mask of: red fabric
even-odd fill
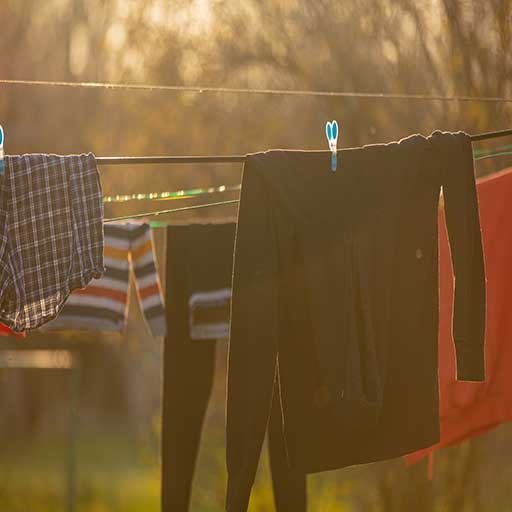
[[[455,355],[451,331],[453,284],[453,277],[448,242],[442,212],[439,216],[440,278],[440,328],[439,349],[440,417],[441,439],[439,443],[430,448],[408,455],[405,460],[411,465],[441,448],[483,433],[502,423],[512,420],[512,317],[510,313],[512,305],[512,167],[482,180],[477,183],[487,283],[487,316],[485,353],[486,365],[486,382],[472,382],[456,381]]]
[[[17,338],[23,338],[27,337],[25,332],[19,333],[14,333],[10,328],[5,325],[1,323],[0,324],[0,337],[5,336],[10,336],[14,335]]]

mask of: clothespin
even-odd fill
[[[334,172],[337,168],[337,147],[338,129],[338,125],[336,119],[331,122],[327,121],[326,126],[326,134],[329,146],[331,153],[331,170]]]
[[[2,127],[0,124],[0,175],[1,177],[4,173],[4,151],[3,147],[4,141],[4,132]]]

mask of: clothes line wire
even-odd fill
[[[491,139],[512,135],[512,129],[506,129],[504,130],[500,130],[471,135],[470,136],[471,141],[474,142]]]
[[[136,157],[132,156],[112,157],[96,157],[96,162],[100,165],[128,165],[151,164],[180,164],[213,163],[244,163],[247,155],[221,155],[219,156],[144,156]],[[472,135],[470,137],[473,142],[508,136],[512,136],[512,129],[501,130]]]
[[[99,165],[127,165],[150,164],[169,164],[222,163],[242,163],[246,160],[246,155],[226,155],[224,156],[151,156],[135,157],[131,156],[117,157],[96,157],[96,160]]]
[[[174,213],[184,211],[188,211],[197,209],[228,205],[238,203],[239,199],[225,201],[191,206],[174,209],[163,210],[154,212],[150,212],[107,219],[103,222],[110,222],[133,219],[134,218],[142,218]],[[489,155],[485,155],[475,158],[475,161],[490,158],[501,156],[512,155],[512,151],[508,152],[503,152]],[[202,190],[209,190],[200,195],[207,195],[221,191],[225,191],[228,187],[223,185],[219,187],[213,187],[209,189],[204,189]],[[153,227],[162,227],[163,224],[156,221],[149,223]],[[232,186],[232,191],[239,190],[241,189],[241,185]],[[178,193],[185,192],[183,191],[178,191]],[[166,194],[173,194],[171,193],[163,193]]]
[[[120,195],[121,194],[104,196],[103,201],[106,204],[145,200],[175,200],[196,198],[219,193],[237,192],[241,190],[241,184],[236,185],[222,185],[214,187],[200,188],[185,190],[181,190],[169,192],[160,192],[140,193]],[[480,151],[474,150],[474,155],[482,154],[479,156],[475,156],[475,161],[486,159],[512,155],[512,151],[503,151],[507,149],[512,149],[512,145],[489,149],[485,149]],[[499,151],[495,153],[489,153],[493,151]]]
[[[484,154],[493,153],[497,152],[502,151],[512,150],[512,145],[503,145],[505,146],[500,146],[492,148],[482,148],[474,149],[473,152],[474,156],[478,156]]]
[[[483,160],[484,159],[494,158],[504,156],[512,155],[512,151],[506,151],[508,152],[503,152],[485,155],[480,156],[475,158],[475,161]]]
[[[235,88],[200,86],[155,85],[143,84],[93,82],[79,82],[28,80],[0,79],[0,85],[13,85],[108,89],[143,90],[158,91],[228,93],[281,95],[366,98],[381,99],[397,99],[435,101],[472,101],[512,103],[512,98],[504,97],[458,96],[454,95],[450,96],[411,94],[373,93],[330,91],[296,90],[264,89]],[[160,156],[138,157],[97,157],[96,162],[101,165],[151,164],[206,163],[240,163],[245,161],[245,155],[227,155],[225,156]],[[240,200],[231,200],[216,203],[212,203],[161,211],[107,219],[103,222],[110,222],[132,218],[138,218],[182,211],[237,203]],[[472,141],[480,141],[500,137],[512,135],[512,129],[481,133],[470,136]],[[475,160],[500,156],[505,156],[512,153],[505,152],[492,155],[481,156]]]
[[[154,216],[179,212],[184,211],[199,209],[232,204],[238,203],[240,201],[237,199],[235,200],[231,200],[213,203],[210,203],[192,206],[183,207],[175,209],[163,210],[155,212],[150,212],[146,213],[136,214],[112,218],[104,219],[104,223],[106,223],[124,220]]]
[[[216,187],[200,188],[185,190],[181,190],[170,192],[162,192],[140,193],[123,195],[107,196],[103,198],[103,203],[122,203],[131,201],[146,200],[170,200],[189,199],[217,193],[232,192],[241,191],[241,184],[237,185],[221,185]]]
[[[120,165],[143,164],[183,164],[206,163],[244,163],[246,155],[227,155],[223,156],[156,156],[134,157],[96,157],[97,164],[104,165]],[[470,138],[474,142],[512,135],[512,129],[507,129],[471,135]]]
[[[153,201],[189,199],[196,198],[221,193],[237,192],[241,190],[241,184],[236,185],[221,185],[216,187],[200,188],[185,190],[181,190],[169,192],[152,192],[148,193],[120,194],[104,196],[103,201],[105,204],[120,203],[145,200]],[[492,158],[512,155],[512,151],[507,152],[502,152],[475,157],[475,161]]]
[[[55,81],[10,79],[0,79],[0,85],[12,85],[58,87],[102,89],[117,90],[134,90],[180,92],[203,93],[220,93],[301,96],[334,97],[345,97],[367,99],[409,100],[432,101],[479,102],[512,103],[512,97],[478,96],[460,95],[436,95],[420,94],[353,92],[305,90],[293,90],[264,88],[260,89],[254,88],[219,87],[190,85],[161,85],[126,83],[88,82]]]

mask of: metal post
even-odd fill
[[[76,461],[77,429],[78,399],[80,379],[80,367],[75,357],[75,364],[70,370],[70,399],[69,422],[69,442],[67,468],[67,488],[68,512],[75,512],[76,490]]]

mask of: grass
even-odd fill
[[[153,440],[143,440],[117,433],[83,433],[77,441],[77,477],[76,512],[144,512],[160,510],[160,466],[158,458],[158,444]],[[66,435],[57,437],[38,437],[30,442],[25,440],[9,443],[0,453],[0,512],[67,512],[66,478],[67,444]],[[226,476],[223,444],[213,442],[202,443],[190,510],[196,512],[223,511]],[[343,488],[326,479],[315,481],[310,479],[309,486],[315,502],[322,502],[322,512],[339,512],[343,510]],[[274,509],[269,470],[265,453],[252,494],[250,512],[267,512]],[[217,437],[222,440],[223,432],[219,430]]]
[[[137,512],[144,510],[159,510],[159,464],[145,456],[144,445],[134,439],[112,434],[107,434],[83,436],[78,439],[77,452],[78,469],[76,511],[98,512],[109,511]],[[8,512],[58,512],[67,510],[66,479],[67,439],[63,436],[55,438],[37,439],[30,443],[25,440],[12,443],[3,449],[0,458],[0,510]]]
[[[160,476],[159,443],[156,435],[142,437],[104,430],[94,432],[81,429],[77,444],[77,491],[75,512],[156,512],[160,510]],[[66,480],[67,440],[64,432],[61,436],[37,436],[30,441],[20,440],[7,443],[3,440],[0,455],[0,512],[67,512]],[[215,412],[207,418],[204,441],[201,445],[190,508],[191,512],[221,512],[224,508],[226,482],[223,420]],[[308,476],[308,511],[347,512],[351,510],[382,510],[368,505],[369,501],[360,502],[361,498],[376,491],[374,480],[372,486],[369,476],[372,465]],[[274,510],[270,475],[265,448],[251,497],[249,512],[270,512]],[[482,501],[490,505],[481,509],[501,511],[509,510],[510,498],[509,486],[495,486],[490,496]],[[402,461],[395,461],[395,465],[405,471]],[[483,467],[486,476],[491,469]],[[484,481],[477,485],[483,490]],[[505,485],[505,474],[502,479]]]

